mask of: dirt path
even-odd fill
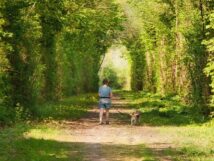
[[[117,97],[113,101],[113,106],[111,110],[111,116],[110,125],[98,125],[98,110],[95,108],[89,111],[87,117],[83,118],[80,120],[72,122],[65,122],[66,133],[69,134],[67,141],[75,143],[76,147],[72,154],[80,155],[84,156],[82,160],[89,161],[133,161],[152,160],[169,161],[171,160],[169,156],[164,156],[162,153],[163,150],[172,146],[168,138],[162,135],[156,127],[150,127],[145,125],[139,126],[130,126],[129,116],[125,114],[132,112],[128,107],[128,102]],[[118,113],[118,109],[124,114],[122,115]],[[63,141],[65,141],[66,137],[63,137]]]

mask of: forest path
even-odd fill
[[[170,156],[163,155],[163,150],[167,148],[171,148],[172,145],[167,137],[160,133],[157,127],[143,126],[130,126],[130,118],[128,114],[134,109],[129,109],[129,102],[117,96],[113,100],[113,106],[110,112],[110,125],[98,125],[98,111],[97,107],[92,108],[94,109],[89,110],[87,116],[79,120],[75,121],[71,121],[65,122],[64,127],[68,136],[60,136],[57,140],[72,142],[73,149],[71,153],[72,160],[97,161],[140,161],[145,160],[150,161],[154,160],[165,161],[171,161]],[[78,157],[75,160],[73,156],[82,156],[78,160]],[[119,114],[118,110],[121,112]]]

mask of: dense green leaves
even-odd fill
[[[97,74],[100,66],[100,59],[110,45],[117,34],[121,29],[122,16],[116,4],[110,0],[78,1],[72,1],[66,0],[60,1],[56,0],[52,1],[46,0],[0,0],[0,66],[1,64],[0,73],[0,122],[6,119],[8,114],[7,109],[15,110],[16,106],[36,115],[36,107],[40,102],[45,101],[56,100],[66,95],[96,90],[98,83],[98,78]]]
[[[206,41],[204,41],[204,43],[207,47],[207,49],[209,53],[207,66],[206,66],[205,70],[204,70],[208,77],[211,77],[211,81],[210,85],[212,89],[211,102],[210,106],[211,105],[213,108],[214,104],[214,35],[213,37],[214,33],[214,13],[212,12],[209,16],[209,24],[207,26],[208,33],[207,31],[207,37],[208,37]]]
[[[207,30],[204,25],[208,24],[207,15],[210,14],[213,8],[213,2],[209,1],[193,1],[189,0],[185,1],[177,0],[133,0],[125,2],[120,2],[125,6],[124,9],[128,18],[129,23],[126,24],[126,32],[130,33],[132,28],[132,36],[126,36],[125,41],[132,57],[132,88],[134,89],[158,92],[164,94],[168,94],[172,93],[180,95],[186,103],[194,104],[204,112],[204,106],[207,106],[210,94],[210,87],[209,89],[210,78],[207,78],[203,71],[207,63],[208,58],[209,60],[206,70],[207,75],[211,76],[212,71],[211,67],[213,63],[212,54],[207,53],[213,48],[212,40],[213,36],[211,27],[212,23],[209,25]],[[207,52],[204,45],[202,44],[203,40],[209,38],[206,42],[209,51]],[[208,31],[208,35],[204,34]]]

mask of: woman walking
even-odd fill
[[[110,87],[109,86],[108,87],[109,83],[108,79],[104,79],[103,81],[103,85],[99,88],[99,93],[98,91],[99,97],[99,107],[100,111],[99,118],[99,123],[100,125],[103,124],[103,118],[104,110],[105,112],[106,120],[105,118],[106,124],[109,124],[109,110],[111,106],[112,91]]]

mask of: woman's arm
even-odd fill
[[[109,93],[110,91],[109,96],[111,99],[113,96],[112,90],[113,89],[109,88],[110,89]]]
[[[110,98],[114,97],[113,96],[112,92],[110,92]]]

